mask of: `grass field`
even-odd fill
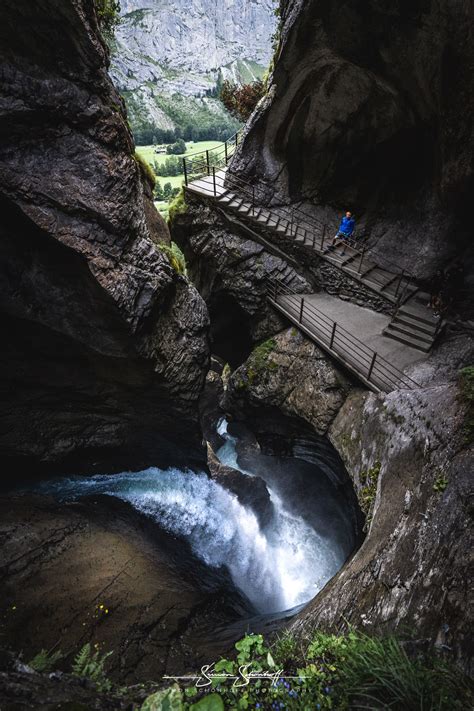
[[[148,146],[137,146],[136,149],[139,154],[149,163],[153,166],[154,163],[161,164],[165,162],[169,155],[165,154],[159,154],[155,153],[155,145],[150,145]],[[208,141],[196,142],[188,141],[186,144],[187,150],[185,155],[188,155],[197,152],[214,149],[221,144],[221,142],[215,141]],[[161,183],[163,179],[158,176]]]
[[[161,165],[169,156],[166,154],[155,154],[155,145],[147,146],[136,146],[137,153],[147,161],[152,167],[154,163]],[[216,141],[209,141],[195,142],[190,141],[186,143],[187,150],[185,155],[208,150],[213,150],[222,143]],[[156,176],[162,188],[166,183],[170,183],[173,188],[181,188],[184,180],[183,174],[176,176],[162,176],[157,172]],[[155,207],[166,220],[168,216],[169,203],[166,201],[155,201]]]
[[[169,182],[173,188],[180,188],[184,180],[183,175],[175,176],[164,177],[157,174],[157,179],[160,183],[162,188],[163,188],[165,184]]]
[[[167,219],[169,210],[169,203],[166,201],[155,201],[154,204],[156,208],[164,219]]]

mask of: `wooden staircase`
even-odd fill
[[[428,353],[441,330],[442,322],[427,305],[429,295],[420,291],[415,282],[403,272],[394,272],[379,266],[359,247],[340,241],[333,247],[333,234],[329,234],[320,223],[313,226],[303,217],[304,223],[299,223],[288,215],[288,210],[282,208],[277,210],[258,205],[255,200],[255,187],[236,183],[236,187],[228,188],[229,178],[222,170],[217,175],[214,169],[212,174],[187,184],[186,190],[212,199],[227,213],[233,214],[254,229],[313,248],[324,260],[377,294],[393,305],[395,310],[392,322],[382,331],[384,335],[406,345]],[[279,247],[284,250],[284,244]]]

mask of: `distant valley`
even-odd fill
[[[237,128],[237,123],[225,110],[217,98],[220,83],[226,78],[238,83],[246,83],[262,77],[269,66],[272,52],[272,37],[276,23],[274,0],[125,0],[121,0],[122,20],[117,29],[113,51],[111,73],[116,85],[126,100],[131,124],[137,143],[168,142],[179,136],[189,140],[223,139]]]

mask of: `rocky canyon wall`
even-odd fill
[[[373,251],[424,277],[456,257],[463,257],[472,287],[473,261],[470,208],[474,194],[473,170],[474,134],[472,125],[474,60],[472,36],[474,13],[472,3],[425,0],[397,3],[374,0],[364,3],[341,0],[309,0],[305,2],[283,0],[281,42],[268,95],[255,113],[233,169],[246,177],[268,183],[276,201],[299,202],[336,228],[338,213],[349,208],[355,212],[362,232],[368,232]]]
[[[307,459],[311,436],[325,435],[341,456],[365,517],[365,540],[344,566],[292,622],[289,629],[301,639],[308,639],[317,628],[339,633],[351,626],[371,634],[409,635],[420,650],[436,646],[471,672],[473,650],[471,630],[474,616],[468,581],[472,578],[472,543],[473,492],[472,481],[473,447],[466,442],[465,410],[457,385],[445,368],[472,362],[472,342],[461,336],[441,348],[428,364],[418,364],[416,376],[423,385],[418,391],[400,391],[376,395],[355,387],[324,352],[291,327],[259,346],[229,378],[223,402],[224,409],[237,421],[250,422],[267,448],[289,442],[296,457]],[[321,456],[326,449],[320,446],[315,451]]]
[[[1,84],[0,102],[1,314],[4,343],[0,376],[2,396],[0,444],[2,459],[10,464],[11,477],[57,466],[62,470],[138,466],[179,461],[181,446],[189,449],[190,462],[203,460],[195,405],[208,367],[207,310],[196,290],[185,278],[175,273],[158,245],[169,240],[168,229],[153,207],[149,182],[136,159],[124,106],[107,74],[108,51],[99,33],[92,0],[42,0],[36,3],[5,1],[0,8]]]

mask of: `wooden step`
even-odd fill
[[[370,269],[364,270],[364,271],[360,278],[364,283],[374,285],[377,289],[382,290],[383,287],[386,286],[391,279],[391,274],[380,268],[374,265]]]
[[[247,215],[251,212],[252,208],[252,207],[251,203],[245,202],[244,200],[238,209],[239,214]]]
[[[250,217],[251,217],[255,220],[257,220],[261,213],[263,208],[255,206],[253,213],[251,211]]]
[[[228,191],[228,192],[223,195],[219,197],[219,202],[220,202],[226,205],[230,203],[236,198],[235,194]]]
[[[260,214],[257,219],[257,222],[261,224],[268,224],[271,214],[267,209],[263,208]]]

